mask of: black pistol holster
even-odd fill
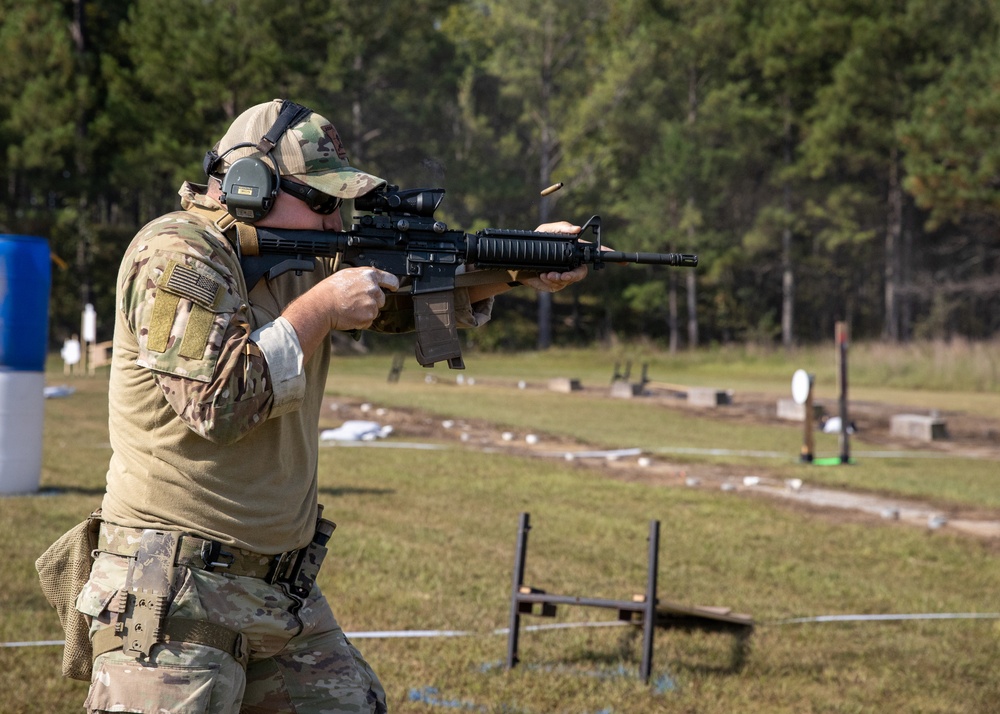
[[[284,585],[292,595],[303,599],[307,597],[315,583],[319,570],[328,551],[326,545],[336,527],[336,523],[321,517],[323,505],[320,505],[317,517],[316,528],[312,541],[304,547],[285,554],[277,560],[267,578],[270,583]]]

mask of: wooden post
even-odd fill
[[[837,347],[837,356],[839,387],[839,406],[841,422],[841,428],[839,440],[840,448],[840,464],[848,464],[850,460],[848,405],[847,353],[849,337],[847,323],[842,321],[835,324],[835,340]]]
[[[89,373],[91,355],[90,344],[84,340],[81,343],[81,358],[79,364],[79,373],[84,375]]]
[[[804,410],[803,418],[804,428],[804,436],[800,454],[800,461],[804,463],[812,463],[814,456],[814,411],[813,392],[814,376],[799,368],[794,374],[792,380],[792,395],[795,403],[802,406]]]
[[[805,407],[804,424],[804,440],[800,457],[800,461],[804,463],[812,463],[815,452],[814,418],[813,375],[809,375],[809,384],[807,396],[804,406]]]
[[[96,312],[92,304],[87,303],[84,308],[81,318],[81,340],[82,354],[81,373],[86,374],[91,374],[93,369],[91,362],[93,357],[91,348],[96,342]]]

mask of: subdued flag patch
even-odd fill
[[[207,308],[214,308],[222,285],[210,277],[178,263],[172,263],[166,281],[162,287],[170,292],[190,299],[194,302]]]

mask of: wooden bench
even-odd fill
[[[93,375],[98,367],[110,366],[111,364],[113,341],[104,341],[106,342],[90,343],[88,346],[88,357],[87,364],[88,374]]]

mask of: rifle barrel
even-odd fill
[[[600,257],[602,262],[609,262],[632,263],[662,265],[685,267],[696,267],[698,263],[698,256],[691,254],[667,253],[630,252],[614,251],[602,251]]]

